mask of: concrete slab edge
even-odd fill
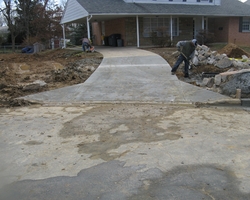
[[[195,102],[177,101],[173,101],[169,102],[163,101],[107,101],[90,101],[70,102],[55,102],[45,101],[41,102],[41,101],[30,100],[26,100],[30,105],[34,105],[53,106],[74,106],[88,104],[149,104],[153,105],[155,104],[183,106],[190,106],[194,107],[209,106],[241,106],[242,104],[240,99],[227,99],[223,100],[212,101],[202,102]]]

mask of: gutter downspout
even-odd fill
[[[65,28],[64,24],[62,24],[63,32],[63,47],[61,48],[66,48],[66,44],[65,33]]]
[[[89,21],[91,20],[92,16],[91,14],[88,18],[87,16],[87,27],[88,37],[90,40],[90,30]]]
[[[140,38],[139,33],[139,23],[138,14],[136,17],[137,33],[137,45],[138,49],[140,46],[140,41],[139,43]]]

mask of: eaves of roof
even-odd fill
[[[194,15],[207,16],[250,16],[250,5],[245,4],[237,0],[221,0],[221,6],[211,5],[190,5],[184,4],[186,5],[178,4],[155,4],[149,3],[151,4],[137,3],[127,3],[122,0],[77,0],[80,5],[91,15],[151,15],[189,15],[196,16]]]

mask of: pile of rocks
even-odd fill
[[[233,97],[235,97],[237,90],[241,89],[241,97],[246,98],[250,97],[250,60],[249,56],[245,51],[245,55],[241,55],[241,58],[233,58],[229,57],[230,53],[226,54],[220,54],[216,51],[211,51],[209,47],[202,45],[203,46],[198,46],[196,52],[195,56],[192,61],[195,66],[200,68],[205,65],[212,65],[220,69],[224,69],[225,72],[221,73],[208,73],[206,77],[205,74],[202,75],[202,82],[198,83],[201,87],[205,87],[210,90],[226,95]],[[244,51],[234,45],[231,45],[234,52],[239,51],[244,53]]]

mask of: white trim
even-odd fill
[[[64,24],[69,23],[74,21],[79,20],[83,18],[88,16],[88,12],[82,7],[77,0],[68,0],[66,4],[65,10],[64,11],[63,16],[60,22],[60,24]]]
[[[172,1],[168,0],[123,0],[127,3],[143,3],[160,4],[176,4],[193,5],[221,5],[221,0],[212,0],[212,2],[209,1],[211,0],[202,0],[199,2],[196,1],[198,0],[188,0],[185,2],[182,1],[184,0],[170,0]]]

